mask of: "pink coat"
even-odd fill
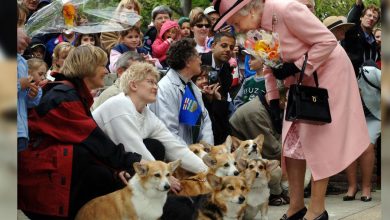
[[[283,0],[266,0],[262,17],[261,28],[272,31],[272,20],[274,20],[274,31],[279,33],[282,57],[285,62],[294,62],[297,67],[301,68],[304,58],[304,54],[308,51],[308,63],[306,67],[304,85],[315,85],[312,74],[316,69],[319,79],[320,87],[327,88],[329,95],[329,102],[332,118],[332,123],[319,126],[299,123],[299,134],[306,160],[312,172],[314,180],[322,179],[336,174],[343,170],[361,155],[367,148],[370,142],[357,83],[353,67],[345,51],[337,42],[333,34],[302,4],[295,1]],[[283,146],[287,134],[292,123],[284,120],[282,136]],[[291,77],[287,81],[295,78]]]

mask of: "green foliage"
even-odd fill
[[[327,17],[332,15],[339,16],[341,15],[346,17],[349,11],[356,2],[356,0],[315,0],[316,4],[316,16],[321,20],[322,20]],[[374,4],[375,5],[380,6],[380,0],[364,0],[364,5]]]

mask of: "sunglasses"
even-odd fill
[[[195,24],[196,27],[200,28],[205,27],[206,28],[210,28],[210,24]]]

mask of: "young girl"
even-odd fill
[[[55,76],[60,70],[63,64],[65,59],[68,55],[70,51],[74,48],[74,46],[68,42],[61,42],[54,48],[52,57],[53,57],[52,67],[51,68],[47,73],[46,78],[51,81],[54,81],[55,77]]]
[[[36,58],[32,58],[28,60],[27,59],[28,68],[28,72],[29,76],[31,76],[33,81],[39,86],[42,87],[49,81],[46,79],[47,65],[42,59]]]
[[[169,21],[165,21],[161,28],[160,32],[158,36],[152,45],[152,55],[159,60],[163,67],[166,67],[167,65],[165,62],[166,58],[166,54],[169,48],[172,43],[180,38],[180,32],[178,23],[174,21],[168,20]]]
[[[99,36],[96,34],[84,34],[80,33],[77,37],[75,41],[75,42],[74,46],[76,47],[82,45],[89,44],[95,46],[101,47],[100,42]]]
[[[147,55],[148,53],[146,50],[141,47],[139,47],[141,41],[140,39],[141,33],[140,29],[136,26],[132,26],[128,29],[120,32],[120,37],[119,42],[116,46],[111,49],[110,54],[110,63],[109,68],[110,72],[114,72],[116,68],[115,69],[115,64],[121,54],[130,51],[136,51],[141,54]]]

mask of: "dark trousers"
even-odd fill
[[[146,138],[148,139],[144,139],[143,141],[146,147],[156,160],[164,161],[165,157],[165,148],[163,144],[159,141],[155,139],[154,139]]]
[[[74,219],[79,209],[87,202],[97,197],[111,193],[124,187],[124,183],[117,177],[115,170],[112,169],[104,164],[99,162],[94,158],[89,155],[92,155],[83,148],[74,148],[73,156],[72,175],[69,210],[69,217],[65,218],[41,215],[33,213],[25,212],[26,216],[33,220],[33,219],[42,220],[55,220]],[[165,153],[165,148],[160,141],[153,139],[145,139],[144,144],[154,157],[155,159],[164,161]]]

